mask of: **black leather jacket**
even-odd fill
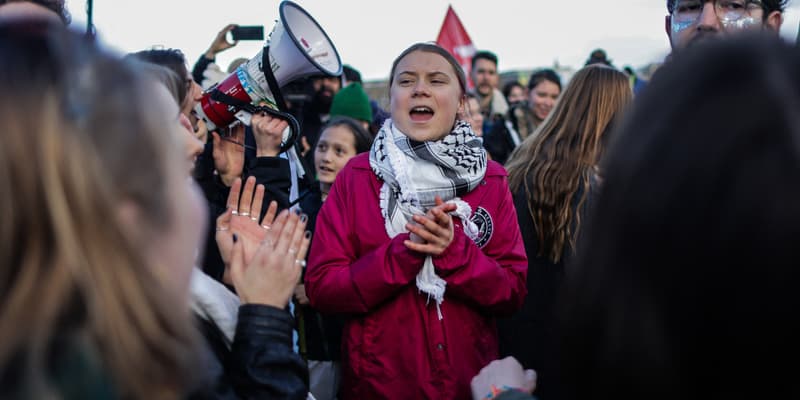
[[[204,369],[208,376],[202,389],[188,398],[193,400],[210,399],[306,399],[309,391],[309,382],[307,366],[304,361],[292,348],[292,329],[294,322],[290,313],[286,310],[264,305],[245,304],[239,307],[238,320],[234,339],[229,350],[224,336],[213,322],[199,318],[201,329],[208,345],[211,355]]]

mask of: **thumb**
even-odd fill
[[[532,369],[524,370],[524,383],[521,389],[527,392],[527,393],[531,393],[535,390],[537,381],[537,376],[536,372]]]
[[[232,217],[232,210],[229,206],[229,208],[225,209],[227,210],[217,218],[217,226],[225,226],[229,227]]]
[[[215,131],[212,132],[213,144],[214,148],[217,148],[219,145],[221,141],[220,135]]]

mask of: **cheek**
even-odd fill
[[[673,20],[672,20],[670,25],[671,29],[671,33],[674,37],[674,35],[678,35],[680,34],[687,29],[694,23],[693,21],[683,22],[677,22]]]

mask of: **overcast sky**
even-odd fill
[[[343,62],[360,70],[365,80],[385,79],[395,57],[413,42],[435,40],[444,19],[448,4],[452,5],[478,49],[492,50],[498,55],[500,71],[550,66],[556,61],[563,65],[581,67],[592,49],[604,48],[616,66],[630,65],[637,67],[661,60],[670,51],[664,28],[665,0],[328,0],[296,0],[298,4],[311,14],[325,30],[338,50]],[[101,42],[120,53],[160,46],[182,49],[191,65],[207,48],[219,30],[228,23],[247,25],[264,25],[266,33],[270,31],[278,17],[278,0],[229,0],[219,1],[197,0],[94,0],[94,22]],[[218,61],[224,68],[234,57],[253,57],[264,43],[240,42],[238,46],[219,55]],[[800,21],[800,0],[790,0],[782,34],[787,38],[795,39]],[[75,26],[84,29],[86,22],[86,0],[66,0]]]

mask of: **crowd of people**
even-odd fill
[[[212,126],[196,110],[205,92],[249,60],[240,59],[223,69],[216,64],[216,54],[237,45],[226,38],[235,25],[226,25],[192,66],[179,49],[148,49],[117,55],[70,28],[63,0],[0,0],[0,122],[0,184],[7,189],[0,200],[0,398],[76,399],[559,399],[792,398],[799,393],[790,364],[800,356],[794,313],[800,301],[792,292],[800,282],[794,245],[800,237],[800,49],[776,35],[784,19],[786,0],[666,0],[665,28],[673,51],[648,83],[628,68],[617,69],[600,49],[565,83],[553,69],[536,70],[527,81],[500,85],[497,55],[485,49],[474,54],[469,77],[450,52],[432,43],[411,43],[388,68],[388,109],[367,95],[357,69],[345,64],[342,76],[316,76],[287,84],[286,107],[299,124],[299,140],[287,148],[284,132],[293,122],[264,110],[225,126]]]

